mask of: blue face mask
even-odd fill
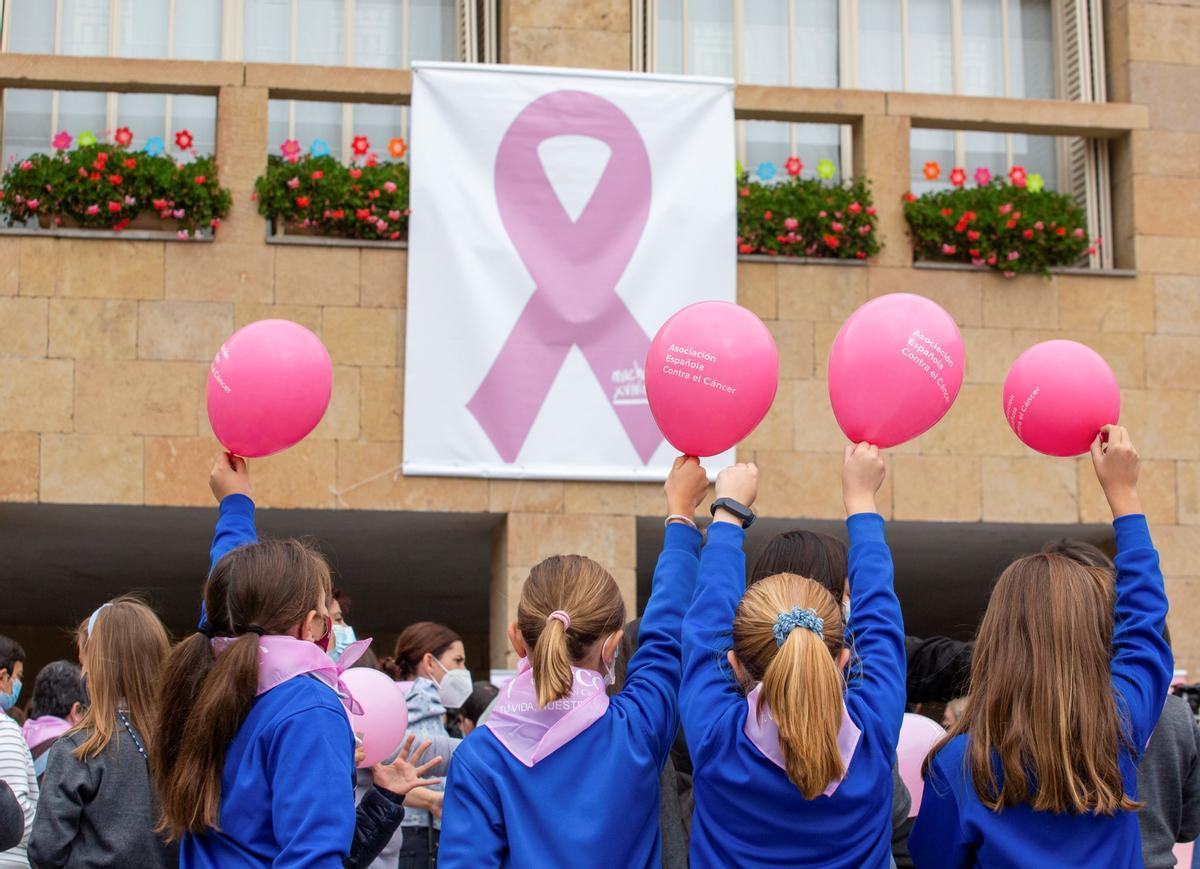
[[[346,648],[352,643],[356,641],[356,635],[354,629],[349,625],[333,624],[333,634],[334,646],[330,653],[330,657],[334,660],[338,660]]]
[[[10,691],[6,693],[0,693],[0,709],[7,711],[11,709],[16,703],[21,691],[22,685],[20,678],[15,678],[12,682]]]

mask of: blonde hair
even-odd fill
[[[845,774],[837,740],[842,718],[844,678],[837,657],[844,647],[844,629],[841,607],[825,587],[813,580],[786,573],[764,578],[750,587],[740,601],[733,623],[733,651],[750,680],[762,683],[759,717],[764,714],[764,704],[778,727],[779,739],[788,778],[808,800],[820,795],[830,782]],[[780,644],[776,639],[775,626],[781,615],[797,608],[811,610],[823,622],[821,633],[802,625],[791,630]]]
[[[119,731],[116,721],[118,709],[124,710],[131,725],[142,740],[148,753],[154,740],[158,714],[158,692],[162,667],[170,648],[167,632],[156,614],[144,603],[136,598],[124,596],[116,598],[96,611],[94,621],[86,620],[77,627],[76,637],[81,659],[85,663],[89,704],[83,716],[74,729],[87,735],[73,753],[77,759],[86,760],[100,755]]]
[[[549,557],[532,569],[524,585],[517,613],[517,626],[526,645],[540,707],[569,696],[573,684],[572,664],[584,658],[595,642],[621,629],[625,621],[625,607],[619,588],[609,572],[592,559],[576,555]],[[550,618],[551,613],[565,613],[570,623],[568,627],[560,618]]]

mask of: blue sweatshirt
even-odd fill
[[[532,767],[526,767],[505,748],[485,726],[473,731],[456,751],[447,782],[439,858],[439,869],[498,866],[621,869],[660,866],[659,776],[678,728],[677,696],[681,672],[680,635],[682,619],[694,589],[701,539],[698,530],[674,523],[666,529],[664,546],[655,570],[652,593],[641,623],[639,648],[630,661],[625,688],[612,699],[605,714],[574,739]]]
[[[876,514],[856,514],[847,520],[850,538],[849,571],[854,627],[853,647],[861,659],[861,674],[849,680],[845,698],[846,710],[862,734],[843,781],[832,795],[806,799],[782,770],[750,741],[744,731],[749,705],[724,666],[734,614],[745,590],[744,532],[729,522],[711,526],[701,565],[697,593],[686,618],[684,634],[684,674],[680,700],[683,723],[694,766],[694,810],[690,853],[693,867],[888,867],[891,860],[892,769],[905,704],[905,653],[901,611],[893,589],[893,570],[882,518]]]
[[[1114,816],[1036,812],[1027,803],[994,812],[981,804],[964,761],[969,733],[956,736],[935,757],[930,768],[919,814],[908,847],[917,867],[1142,867],[1141,835],[1135,812],[1120,812]],[[1161,634],[1168,606],[1162,576],[1144,516],[1130,515],[1116,519],[1116,595],[1111,682],[1121,719],[1126,722],[1133,751],[1121,747],[1118,760],[1126,794],[1137,797],[1137,764],[1159,717],[1173,672],[1173,657]]]

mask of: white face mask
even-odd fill
[[[439,700],[446,709],[459,709],[471,695],[473,691],[473,681],[470,671],[464,668],[449,670],[434,657],[434,661],[443,671],[444,675],[438,686]]]
[[[851,602],[849,596],[843,600],[843,622],[844,626],[849,624],[851,611]]]
[[[605,686],[611,686],[615,684],[616,678],[617,661],[619,656],[620,648],[619,643],[614,650],[613,658],[611,664],[605,665],[604,682]],[[602,659],[602,665],[604,664]]]

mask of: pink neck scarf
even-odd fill
[[[373,641],[369,638],[357,641],[346,647],[338,661],[334,661],[314,643],[285,635],[265,635],[258,638],[258,681],[256,695],[261,695],[288,680],[300,675],[311,675],[334,690],[345,708],[352,714],[362,714],[362,708],[341,678],[342,673],[359,659]],[[215,637],[211,641],[214,654],[218,655],[235,642],[237,638]]]
[[[753,689],[747,697],[748,710],[744,731],[747,737],[764,756],[780,768],[786,770],[776,724],[771,716],[769,708],[761,701],[761,684]],[[861,737],[861,731],[849,716],[843,704],[842,719],[837,740],[844,771],[848,770]],[[830,782],[823,792],[824,796],[832,796],[844,779],[845,772],[843,776]],[[762,716],[760,722],[758,711],[762,703]]]
[[[603,678],[595,671],[572,667],[574,682],[570,695],[539,709],[532,671],[528,659],[520,659],[516,675],[503,688],[485,725],[510,753],[528,767],[532,767],[572,740],[603,716],[609,704]]]
[[[71,729],[72,725],[68,721],[54,716],[46,715],[33,719],[26,719],[22,729],[28,747],[32,749],[51,739],[56,739]]]

